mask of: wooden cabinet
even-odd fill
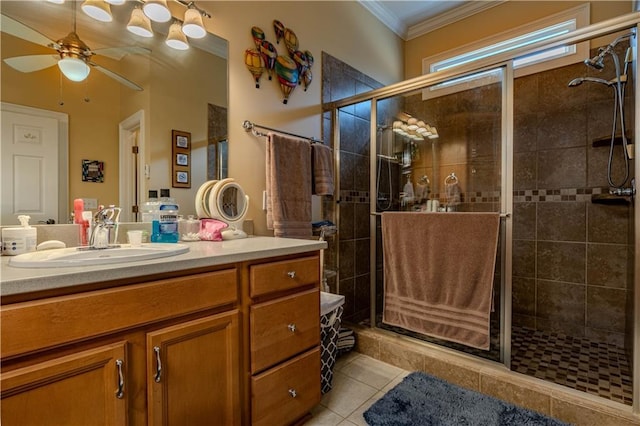
[[[21,368],[2,374],[0,384],[2,391],[2,424],[7,425],[39,426],[48,424],[73,425],[127,425],[126,408],[127,400],[124,396],[124,370],[126,363],[126,343],[119,343],[103,346]]]
[[[286,425],[294,423],[309,413],[310,409],[319,403],[321,398],[320,385],[321,376],[320,345],[319,257],[314,256],[250,266],[250,297],[252,302],[249,308],[251,391],[251,422],[255,425]]]
[[[1,402],[0,420],[3,426],[44,425],[231,425],[249,424],[283,426],[301,421],[320,400],[320,346],[319,255],[314,252],[240,262],[178,273],[171,278],[132,282],[99,282],[85,291],[69,294],[52,293],[42,298],[5,304],[0,308]]]
[[[238,311],[229,312],[196,320],[151,332],[147,334],[147,383],[148,401],[152,402],[148,410],[149,418],[148,425],[203,425],[210,424],[231,425],[240,423],[238,392],[239,388],[238,370],[239,366]]]
[[[1,421],[3,425],[119,425],[240,424],[240,395],[238,281],[237,268],[232,268],[187,276],[8,305],[0,311],[2,326],[2,406]]]

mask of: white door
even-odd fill
[[[1,117],[1,140],[0,161],[2,170],[1,175],[2,181],[1,185],[0,224],[5,225],[18,224],[17,215],[23,214],[31,216],[31,224],[52,219],[59,224],[58,209],[58,136],[58,123],[57,119],[3,110]]]

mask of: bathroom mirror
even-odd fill
[[[111,7],[113,22],[103,23],[91,19],[80,10],[80,2],[67,2],[60,4],[44,1],[11,1],[0,3],[0,12],[55,40],[62,38],[74,29],[72,5],[76,7],[75,18],[78,36],[93,50],[104,48],[130,46],[142,47],[152,51],[147,55],[127,55],[119,60],[96,56],[94,61],[143,87],[143,91],[132,90],[93,68],[85,82],[72,83],[61,76],[57,66],[29,73],[21,73],[2,63],[2,101],[10,103],[68,114],[69,132],[68,159],[60,159],[59,164],[67,170],[69,193],[59,195],[58,204],[68,210],[73,203],[68,198],[83,197],[96,198],[100,204],[118,203],[118,198],[123,192],[119,179],[122,174],[122,160],[118,155],[123,151],[118,129],[126,119],[144,110],[145,142],[144,159],[131,174],[142,183],[135,187],[140,205],[147,197],[147,190],[169,188],[179,204],[186,206],[184,214],[191,213],[196,190],[213,173],[220,177],[226,168],[227,140],[227,41],[209,33],[202,40],[189,39],[190,49],[185,51],[172,50],[164,42],[171,22],[163,24],[152,23],[154,37],[147,39],[130,33],[125,29],[132,10],[139,2],[131,2]],[[172,162],[170,133],[173,129],[192,133],[191,157],[180,157],[190,163],[189,189],[172,188],[170,178]],[[53,50],[2,33],[2,59],[23,55],[57,53]],[[104,165],[104,179],[99,182],[84,181],[81,161],[87,159]],[[182,16],[185,7],[170,2],[174,16]],[[214,160],[207,159],[210,143],[218,147]],[[58,209],[58,224],[67,222],[62,209]],[[212,116],[207,112],[211,105],[223,111]],[[202,8],[215,8],[212,2],[203,2]]]

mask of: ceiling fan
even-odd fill
[[[92,56],[100,55],[119,60],[127,54],[149,54],[151,50],[136,46],[107,48],[92,50],[81,40],[76,32],[75,2],[71,2],[73,9],[73,30],[66,36],[56,41],[51,40],[46,36],[14,19],[1,13],[0,25],[1,31],[21,39],[56,50],[58,54],[42,54],[19,56],[3,59],[6,64],[19,71],[26,73],[41,70],[57,64],[63,74],[72,81],[83,81],[89,75],[90,69],[94,68],[124,85],[134,90],[143,91],[142,87],[122,76],[92,61]]]

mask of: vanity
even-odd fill
[[[239,240],[188,243],[189,252],[166,258],[120,264],[40,269],[10,268],[7,257],[2,257],[1,349],[2,424],[50,424],[154,425],[158,424],[283,425],[300,422],[320,400],[320,250],[326,247],[326,242],[268,237],[253,237]]]

